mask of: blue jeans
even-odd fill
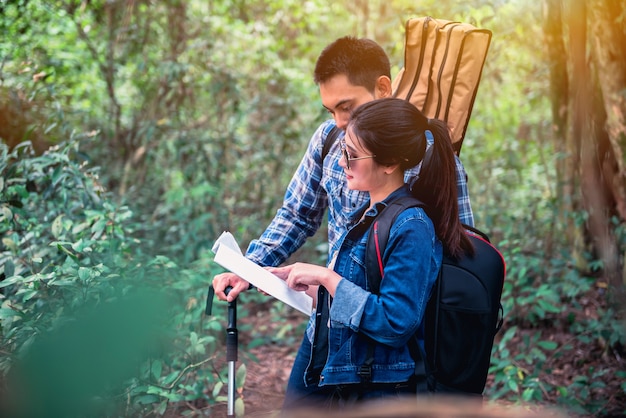
[[[350,407],[355,402],[393,396],[401,396],[407,394],[415,393],[415,382],[410,382],[383,384],[358,384],[337,386],[333,385],[323,386],[311,385],[307,387],[304,381],[305,372],[311,358],[311,344],[305,332],[304,337],[294,362],[288,382],[283,405],[283,411],[302,408],[329,409]]]
[[[314,385],[306,386],[304,380],[305,373],[311,357],[311,344],[305,332],[303,339],[297,354],[291,371],[286,390],[283,406],[283,410],[313,406],[319,406],[321,401],[327,400],[331,396],[335,389],[334,387],[321,387]]]

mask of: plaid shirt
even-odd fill
[[[329,255],[334,253],[340,245],[340,238],[350,225],[354,214],[370,199],[367,192],[351,190],[346,187],[345,173],[338,163],[341,157],[339,139],[335,141],[323,162],[321,161],[323,144],[328,134],[336,124],[332,119],[321,124],[310,141],[306,152],[288,186],[283,203],[272,221],[260,238],[251,242],[245,256],[261,266],[278,266],[303,245],[307,238],[314,235],[319,228],[324,218],[324,212],[328,207],[328,231]],[[457,157],[456,167],[460,221],[473,227],[474,223],[467,186],[467,176],[461,162]],[[419,165],[405,172],[405,182],[419,172]],[[432,137],[428,134],[428,141],[432,144]]]

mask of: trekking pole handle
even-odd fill
[[[227,361],[237,361],[238,333],[236,323],[237,319],[236,304],[236,298],[234,300],[228,303],[228,315],[227,334],[226,339],[227,357]],[[226,296],[232,289],[231,285],[225,289]]]
[[[209,285],[206,301],[205,310],[205,315],[210,316],[212,315],[212,307],[214,296],[214,289],[212,285]]]

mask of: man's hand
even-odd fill
[[[240,277],[233,273],[227,272],[215,276],[212,283],[216,296],[221,300],[231,302],[243,291],[247,290],[249,287],[249,283]],[[229,286],[233,287],[227,295],[225,293],[225,289]]]

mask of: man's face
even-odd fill
[[[374,95],[363,86],[356,86],[350,83],[347,76],[343,74],[340,74],[319,85],[322,104],[333,117],[338,128],[345,130],[347,126],[352,110],[365,103],[377,98],[375,93]]]

